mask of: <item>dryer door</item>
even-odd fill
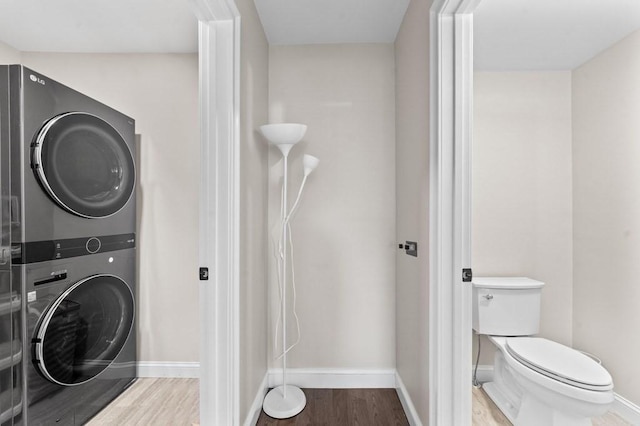
[[[32,166],[39,181],[50,197],[63,208],[76,215],[88,218],[101,218],[115,214],[124,207],[132,195],[135,184],[135,170],[134,161],[130,150],[120,133],[108,123],[97,116],[80,112],[70,112],[57,116],[46,122],[36,137],[32,157]]]
[[[134,297],[128,285],[118,277],[106,274],[91,276],[74,284],[62,294],[50,305],[35,331],[35,349],[36,366],[44,377],[57,384],[67,386],[79,385],[93,379],[107,368],[119,354],[126,342],[133,325],[135,313]]]

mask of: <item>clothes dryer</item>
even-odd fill
[[[136,304],[135,265],[135,249],[127,249],[59,260],[14,266],[14,279],[20,279],[26,305],[23,352],[25,360],[23,364],[23,410],[16,423],[20,425],[82,425],[96,414],[133,382],[136,376],[136,333],[134,325]]]
[[[47,260],[36,254],[54,244],[65,245],[66,240],[87,237],[96,237],[88,251],[102,252],[101,236],[135,234],[135,123],[133,119],[81,93],[23,66],[0,66],[0,86],[7,88],[0,91],[0,116],[9,116],[9,136],[11,146],[12,244],[14,263],[29,263]]]

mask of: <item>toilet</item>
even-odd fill
[[[482,277],[473,279],[473,328],[478,334],[486,335],[497,348],[494,359],[493,381],[483,384],[483,389],[510,421],[516,426],[578,426],[591,425],[591,418],[600,416],[607,412],[614,400],[613,381],[608,371],[597,362],[579,351],[550,340],[533,336],[539,332],[541,291],[545,283],[524,277]]]

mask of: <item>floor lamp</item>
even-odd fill
[[[307,177],[319,163],[319,159],[306,154],[303,159],[304,177],[292,208],[288,211],[288,155],[293,146],[302,139],[307,129],[307,125],[292,123],[275,124],[263,125],[260,129],[265,138],[282,152],[283,160],[283,186],[282,191],[281,222],[282,228],[277,256],[279,256],[278,271],[281,287],[281,303],[280,310],[282,317],[282,345],[283,351],[281,356],[283,369],[281,386],[276,387],[266,394],[263,404],[263,409],[267,415],[273,418],[283,419],[295,416],[303,410],[306,404],[306,398],[302,390],[296,386],[286,383],[286,367],[287,353],[292,347],[287,348],[286,317],[286,298],[288,247],[289,229],[289,223],[298,206]],[[278,325],[276,323],[276,335]]]

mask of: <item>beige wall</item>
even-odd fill
[[[473,185],[473,258],[475,275],[528,275],[548,283],[543,290],[542,335],[597,355],[613,376],[617,393],[637,404],[640,400],[640,368],[635,361],[640,355],[640,340],[629,336],[629,324],[640,323],[640,295],[634,280],[640,273],[640,237],[640,187],[636,184],[640,179],[636,160],[640,155],[637,139],[640,135],[640,85],[636,81],[640,70],[640,36],[638,32],[615,45],[572,72],[550,73],[476,73],[474,94],[475,126],[474,132]],[[490,351],[483,344],[482,364],[491,363]]]
[[[143,361],[199,361],[198,282],[196,273],[198,266],[199,142],[198,131],[198,75],[197,54],[78,54],[32,53],[22,52],[22,61],[25,65],[113,107],[136,119],[136,133],[140,134],[141,150],[138,154],[141,166],[138,171],[141,226],[138,230],[139,268],[138,319],[139,359]]]
[[[8,45],[0,40],[0,64],[19,64],[21,61],[21,52]]]
[[[269,258],[267,253],[268,173],[267,161],[268,147],[257,133],[258,126],[267,122],[268,108],[268,46],[261,24],[258,19],[253,0],[240,0],[236,2],[242,15],[241,54],[241,88],[240,207],[240,405],[240,416],[251,415],[248,410],[266,373],[267,367],[267,341],[268,331],[267,302],[267,262]]]
[[[615,391],[636,404],[640,404],[640,341],[637,330],[640,320],[640,287],[637,282],[640,275],[640,170],[637,163],[640,156],[640,81],[640,32],[636,32],[577,69],[573,72],[573,130],[574,270],[574,289],[573,322],[574,343],[577,348],[596,354],[613,376]]]
[[[407,389],[423,424],[427,425],[429,417],[429,319],[429,235],[428,231],[429,223],[429,9],[431,4],[430,0],[412,0],[395,43],[396,71],[396,213],[397,221],[396,226],[397,242],[418,241],[418,258],[409,256],[400,250],[396,250],[396,367]]]
[[[572,344],[572,244],[571,145],[571,72],[476,72],[474,76],[474,128],[472,178],[472,261],[475,276],[525,276],[543,281],[540,335],[567,345]],[[487,341],[483,348],[483,364],[492,364],[491,346]]]
[[[297,215],[292,225],[294,238],[298,310],[302,332],[301,343],[289,353],[288,367],[377,369],[395,367],[395,178],[394,61],[393,44],[351,45],[270,46],[269,117],[271,122],[300,122],[309,125],[305,139],[290,153],[290,190],[294,197],[302,176],[301,156],[304,152],[320,157],[320,165],[310,177]],[[280,154],[272,147],[269,155],[270,177],[270,225],[275,224],[279,216],[281,165]],[[270,336],[277,316],[278,299],[275,280],[271,279]],[[269,341],[270,365],[276,367],[282,365],[273,359],[273,340]],[[295,339],[295,327],[290,323],[290,342]],[[269,263],[274,278],[273,257],[270,252]]]

